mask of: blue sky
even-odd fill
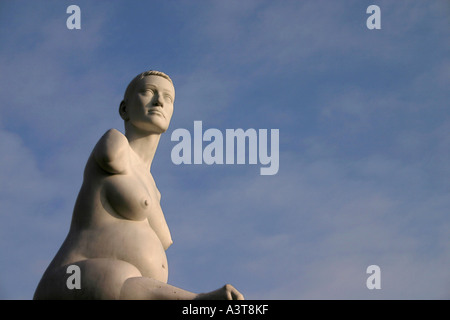
[[[175,243],[167,252],[169,261],[169,283],[194,292],[205,292],[231,282],[249,299],[450,299],[450,188],[449,37],[450,5],[445,1],[169,1],[76,1],[0,1],[0,299],[31,299],[39,279],[66,236],[86,159],[100,136],[110,128],[124,129],[117,110],[126,86],[136,74],[153,68],[170,74],[176,87],[175,111],[170,128],[162,138],[151,170],[162,194],[162,206]],[[176,143],[170,140],[171,131],[183,127],[193,133],[193,122],[200,119],[204,129],[280,129],[280,169],[275,176],[260,176],[259,165],[173,165],[169,154]],[[66,7],[76,3],[81,9],[81,30],[66,29]],[[381,290],[366,289],[366,268],[374,263],[381,268]],[[381,8],[381,30],[368,30],[366,8],[373,3]]]

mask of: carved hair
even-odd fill
[[[126,100],[135,88],[137,82],[147,76],[153,75],[158,76],[160,76],[166,79],[173,85],[173,83],[170,77],[166,74],[162,72],[154,70],[150,70],[141,73],[134,78],[128,85],[124,95],[124,100]]]

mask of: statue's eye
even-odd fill
[[[173,102],[173,99],[171,95],[167,94],[163,96],[165,97],[164,98],[168,101]]]
[[[142,94],[149,95],[154,95],[154,90],[150,88],[146,88],[140,92],[144,93]]]

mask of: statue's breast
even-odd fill
[[[103,186],[103,194],[108,203],[115,212],[124,218],[131,220],[143,220],[147,218],[152,204],[152,198],[148,189],[144,182],[139,178],[130,174],[123,174],[121,175],[115,175],[105,178]]]

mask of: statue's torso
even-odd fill
[[[160,206],[160,195],[151,175],[145,168],[136,161],[134,154],[130,161],[130,169],[124,174],[109,174],[100,168],[91,155],[86,166],[83,185],[80,190],[74,210],[71,228],[63,245],[52,263],[54,267],[58,267],[86,259],[101,258],[107,258],[125,261],[135,266],[143,275],[160,281],[167,282],[168,274],[167,260],[165,250],[171,242],[170,233]]]

